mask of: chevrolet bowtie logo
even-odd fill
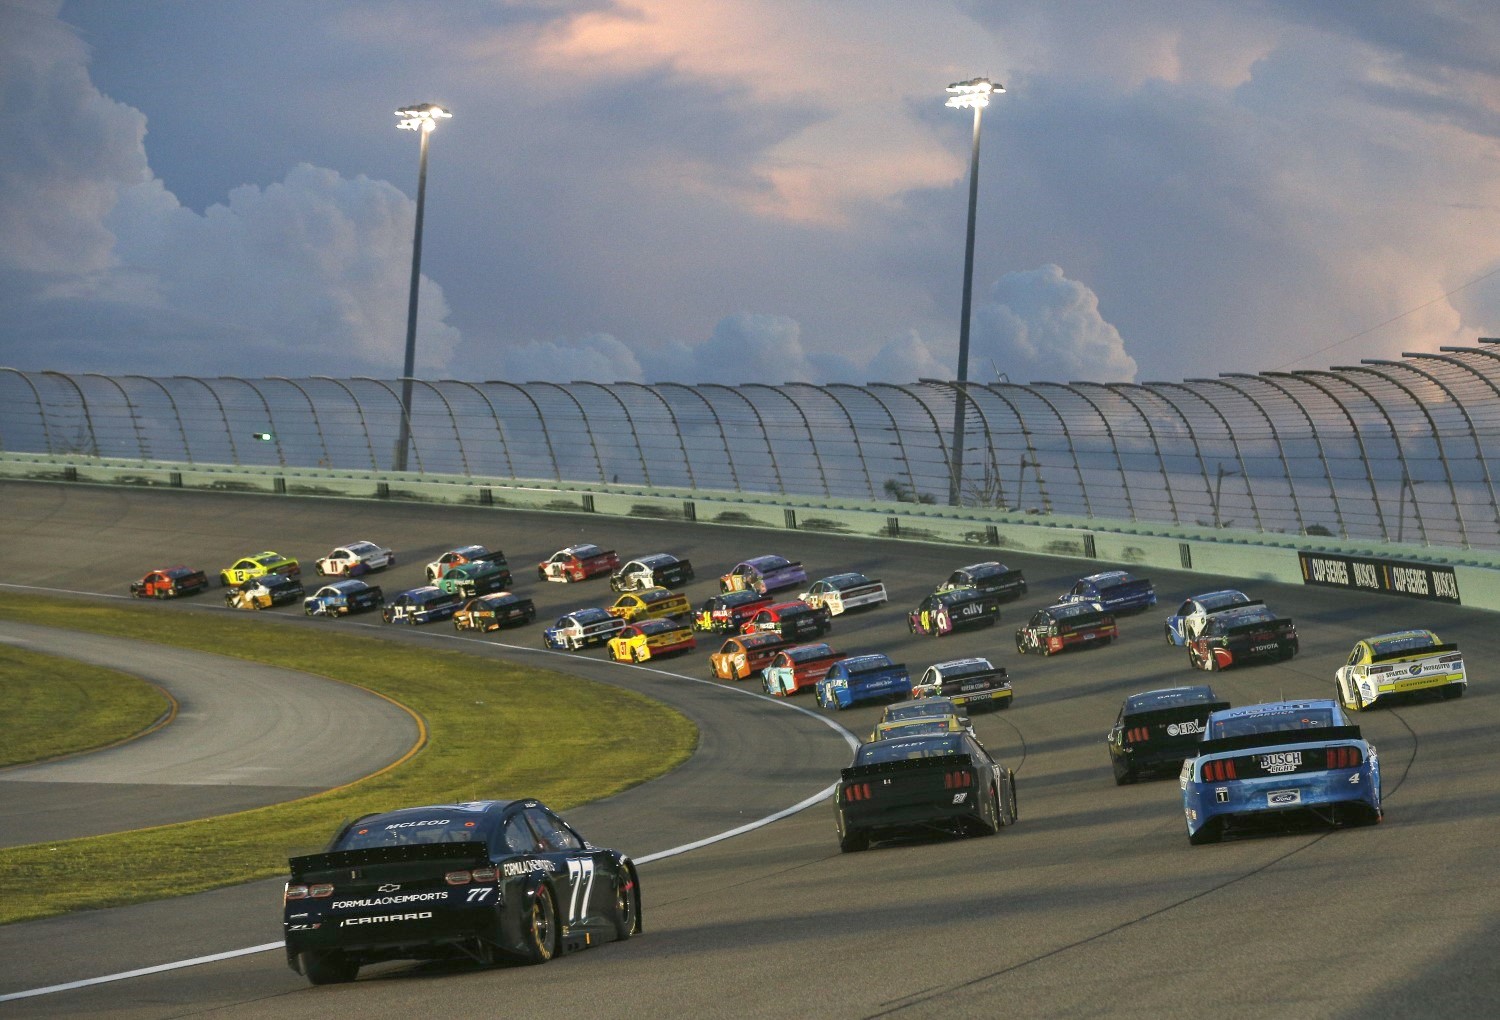
[[[389,884],[384,884],[378,887],[378,891],[384,893],[397,891],[402,887],[398,884]]]

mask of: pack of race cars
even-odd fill
[[[695,604],[684,592],[696,578],[689,559],[656,551],[628,559],[599,546],[580,542],[537,563],[537,580],[613,591],[554,618],[540,633],[544,647],[572,652],[601,647],[616,662],[641,665],[694,652],[706,636],[710,676],[731,683],[749,681],[774,698],[803,697],[830,712],[844,712],[874,702],[885,712],[834,787],[833,808],[840,849],[852,853],[889,840],[993,834],[1019,820],[1016,773],[983,745],[968,716],[979,708],[1008,709],[1016,702],[1015,678],[990,655],[958,654],[909,667],[877,649],[852,647],[837,634],[857,614],[890,612],[886,583],[851,569],[811,575],[802,564],[776,555],[749,556],[716,578],[716,592]],[[1307,820],[1340,826],[1373,824],[1382,818],[1379,754],[1350,717],[1378,705],[1419,696],[1460,697],[1468,686],[1461,652],[1429,630],[1414,629],[1362,639],[1334,671],[1334,697],[1233,706],[1202,682],[1128,694],[1104,740],[1116,784],[1177,776],[1189,842],[1196,845]],[[299,561],[269,550],[240,558],[218,571],[228,607],[259,610],[300,603],[308,616],[336,617],[378,610],[387,622],[414,624],[451,620],[455,629],[483,634],[534,624],[538,606],[517,588],[504,554],[478,544],[456,546],[425,566],[426,584],[389,595],[369,577],[394,565],[393,551],[362,539],[339,546],[316,564],[326,583],[304,592]],[[452,922],[433,909],[326,914],[330,904],[288,902],[288,961],[316,982],[349,980],[363,962],[433,950],[420,932],[395,938],[370,928],[342,941],[306,935],[309,918],[333,916],[339,926],[401,924],[402,916],[431,920],[437,944],[470,955],[497,954],[535,960],[576,946],[555,934],[573,928],[531,883],[522,915],[461,920],[457,908],[474,900],[441,893]],[[1189,596],[1162,623],[1166,642],[1183,650],[1188,668],[1211,672],[1291,659],[1301,651],[1296,624],[1242,591],[1225,589]],[[1151,580],[1113,569],[1078,578],[1065,592],[1026,611],[1013,632],[1017,655],[1046,657],[1113,644],[1129,631],[1118,620],[1157,605]],[[1022,572],[989,560],[951,570],[905,614],[911,634],[937,638],[995,627],[1004,604],[1027,597]],[[473,891],[521,873],[485,813],[515,810],[515,805],[424,807],[412,825],[450,832],[452,815],[489,827],[489,851],[451,872],[469,874]],[[619,856],[589,866],[612,875],[596,920],[604,937],[623,937],[639,928],[639,889],[627,860]],[[187,597],[208,587],[206,572],[180,566],[154,569],[130,587],[140,597]],[[336,874],[340,861],[293,861],[298,898],[320,899],[319,868]],[[359,851],[359,861],[429,860],[424,851]],[[558,866],[585,860],[564,848]]]

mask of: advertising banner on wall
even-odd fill
[[[1385,559],[1343,556],[1299,551],[1300,566],[1305,584],[1339,588],[1459,604],[1461,600],[1455,572],[1451,568]]]

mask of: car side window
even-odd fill
[[[1360,646],[1356,646],[1349,657],[1348,665],[1358,665],[1362,657],[1362,649]]]
[[[526,809],[526,815],[549,852],[564,852],[582,849],[582,843],[560,819],[547,810],[538,807]]]
[[[519,854],[533,854],[545,848],[537,838],[521,814],[517,813],[511,816],[504,826],[502,833],[502,844],[508,852]]]

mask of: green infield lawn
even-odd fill
[[[161,689],[133,676],[0,643],[0,702],[5,712],[5,737],[0,743],[0,767],[42,760],[105,747],[144,733],[169,719],[176,706]]]
[[[40,918],[79,909],[107,907],[189,893],[284,874],[288,853],[321,850],[340,819],[406,805],[522,795],[537,796],[560,810],[609,795],[663,774],[686,760],[696,746],[697,730],[685,717],[660,703],[632,692],[553,672],[455,653],[290,626],[248,616],[153,611],[151,606],[118,607],[42,597],[2,595],[0,618],[100,633],[238,656],[357,684],[406,707],[425,725],[425,739],[396,765],[351,785],[300,800],[215,818],[105,836],[0,849],[0,923]]]

